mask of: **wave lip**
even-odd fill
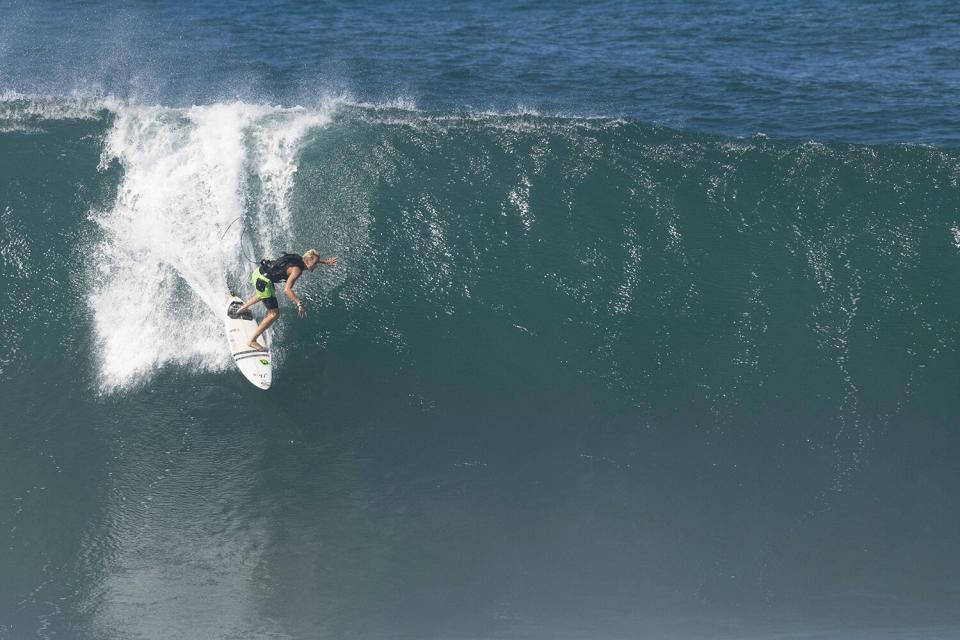
[[[102,120],[108,113],[116,111],[122,103],[118,99],[111,97],[94,98],[77,96],[59,96],[28,94],[12,91],[0,94],[0,132],[33,132],[42,130],[42,124],[52,122],[78,120],[87,121]]]

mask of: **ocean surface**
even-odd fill
[[[0,639],[709,640],[952,640],[960,637],[960,8],[955,2],[543,2],[0,2],[0,317]],[[274,387],[263,393],[244,380],[229,359],[219,311],[230,288],[249,296],[252,261],[314,247],[340,262],[303,276],[295,287],[309,311],[303,320],[285,299],[275,331]]]

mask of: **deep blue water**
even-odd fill
[[[744,137],[760,132],[775,137],[878,143],[957,144],[960,127],[960,8],[953,2],[674,2],[403,2],[240,2],[199,3],[145,2],[5,3],[0,28],[0,86],[33,94],[102,93],[171,105],[203,104],[236,98],[284,105],[313,104],[330,94],[346,94],[359,101],[382,103],[404,99],[426,110],[529,110],[576,115],[623,116],[676,128]]]

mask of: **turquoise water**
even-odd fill
[[[960,634],[955,546],[960,519],[955,407],[960,231],[955,70],[948,64],[960,43],[956,9],[942,4],[786,6],[760,2],[735,11],[683,3],[602,3],[588,9],[540,4],[383,7],[373,3],[348,7],[127,5],[8,5],[0,34],[0,302],[7,329],[0,364],[0,638],[953,638]],[[265,394],[244,381],[229,360],[218,314],[228,288],[246,289],[251,258],[310,247],[340,259],[296,284],[309,312],[302,320],[281,300],[273,388]]]

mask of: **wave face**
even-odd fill
[[[958,490],[951,413],[957,383],[960,154],[937,148],[727,138],[681,132],[624,119],[429,111],[335,101],[318,108],[286,108],[239,101],[179,108],[118,101],[11,96],[0,101],[2,312],[10,319],[0,370],[11,454],[2,453],[12,498],[6,547],[21,551],[1,587],[0,635],[71,633],[75,637],[327,637],[582,637],[737,637],[787,632],[792,637],[895,637],[905,629],[922,638],[957,631],[954,541]],[[252,259],[314,247],[341,263],[304,276],[296,287],[310,310],[304,321],[282,300],[275,388],[264,396],[247,385],[230,365],[217,312],[229,288],[248,296]],[[63,521],[53,529],[35,514],[44,510]]]

